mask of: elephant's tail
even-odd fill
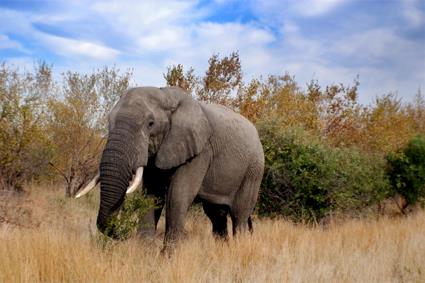
[[[251,216],[249,216],[248,221],[248,227],[250,232],[253,233],[253,226]]]

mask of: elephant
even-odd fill
[[[77,198],[84,195],[100,182],[100,204],[97,219],[97,228],[104,234],[114,238],[114,231],[106,228],[123,203],[126,193],[132,192],[142,183],[147,195],[159,198],[159,205],[145,215],[144,222],[151,224],[154,235],[164,204],[165,206],[165,228],[164,247],[175,244],[184,233],[184,221],[189,207],[196,197],[202,202],[203,210],[212,223],[212,232],[216,237],[228,239],[227,219],[230,214],[234,234],[244,231],[252,231],[251,215],[255,207],[264,170],[264,152],[255,126],[241,115],[224,106],[195,100],[190,94],[178,87],[138,87],[127,90],[121,97],[108,116],[108,137],[100,161],[99,172],[91,182],[77,194]]]

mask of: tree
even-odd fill
[[[406,108],[396,94],[391,93],[376,98],[375,103],[376,104],[369,108],[365,116],[364,125],[365,136],[364,141],[367,146],[369,151],[379,152],[385,154],[396,150],[405,146],[408,142],[415,134],[415,125]]]
[[[44,63],[37,64],[33,72],[28,72],[20,73],[18,69],[11,68],[3,62],[0,66],[0,188],[20,190],[23,182],[32,179],[36,179],[46,174],[48,159],[51,153],[43,123],[45,114],[45,101],[48,95],[54,88],[51,67]]]
[[[202,87],[197,89],[197,97],[201,100],[220,104],[230,106],[233,104],[232,92],[234,92],[240,87],[242,80],[242,73],[239,55],[238,52],[232,52],[230,55],[220,59],[218,54],[214,54],[208,61],[209,65],[208,69],[202,79]]]
[[[63,80],[61,92],[64,98],[52,97],[48,103],[49,111],[48,128],[55,155],[49,163],[65,181],[65,192],[68,197],[73,196],[95,173],[107,130],[107,115],[122,93],[128,88],[131,72],[120,74],[118,69],[111,69],[105,68],[94,73],[87,75],[69,72],[63,74]]]
[[[178,86],[186,90],[199,100],[203,101],[216,103],[228,106],[234,108],[235,99],[234,95],[242,85],[242,74],[239,56],[237,52],[230,53],[230,55],[220,59],[219,55],[217,54],[212,55],[208,62],[209,64],[208,69],[203,77],[194,76],[194,69],[190,68],[185,74],[183,65],[179,64],[168,67],[167,72],[164,77],[168,86]]]
[[[407,110],[413,121],[415,129],[418,132],[425,134],[425,99],[422,94],[421,89],[419,89],[414,98],[414,101],[407,106]]]
[[[316,106],[320,117],[321,129],[320,129],[322,136],[326,138],[329,143],[338,146],[350,146],[361,143],[362,139],[362,119],[365,109],[357,102],[359,82],[357,77],[354,81],[353,86],[348,86],[341,84],[334,84],[327,86],[324,91],[320,91],[320,89],[309,86],[308,97],[312,100],[316,101]]]
[[[184,74],[183,66],[180,64],[176,65],[174,65],[167,68],[167,74],[163,74],[163,76],[166,81],[167,86],[178,86],[187,91],[190,93],[192,93],[198,81],[197,77],[194,74],[194,70],[195,69],[191,68],[185,73]]]
[[[239,111],[239,113],[249,119],[250,121],[255,122],[261,118],[265,113],[267,105],[267,99],[264,99],[264,96],[261,95],[264,86],[262,82],[257,79],[252,79],[248,85],[242,87],[238,90],[234,104]]]

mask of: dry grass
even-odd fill
[[[19,226],[3,222],[0,226],[0,281],[5,282],[425,282],[425,212],[421,211],[408,217],[353,220],[327,226],[310,228],[303,225],[295,225],[282,220],[256,219],[254,235],[243,235],[226,243],[215,241],[210,232],[211,227],[206,218],[197,214],[189,215],[187,223],[188,237],[179,246],[171,258],[163,257],[161,253],[163,227],[158,232],[157,239],[150,243],[134,239],[128,241],[103,244],[95,234],[94,224],[96,213],[94,197],[82,201],[66,200],[50,189],[32,188],[33,193],[25,196],[25,204],[34,226]]]

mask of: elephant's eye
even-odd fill
[[[150,121],[148,124],[148,127],[151,128],[153,127],[154,123],[154,121]]]

